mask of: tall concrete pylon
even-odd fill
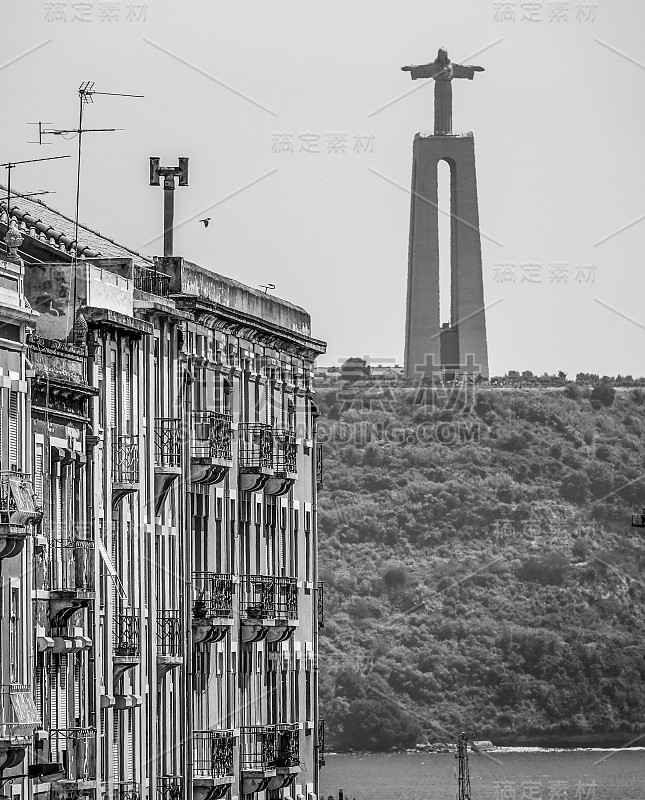
[[[435,81],[435,135],[417,134],[414,139],[413,154],[405,355],[405,373],[407,378],[418,379],[438,377],[445,372],[489,376],[488,361],[474,145],[473,134],[452,134],[452,80],[456,78],[472,79],[483,68],[452,64],[444,50],[440,50],[437,59],[431,64],[402,68],[411,72],[412,79],[432,77]],[[440,316],[439,281],[440,260],[439,251],[438,164],[446,161],[450,169],[451,204],[450,211],[450,275],[451,297],[450,320],[443,323]]]

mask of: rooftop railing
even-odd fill
[[[170,276],[158,272],[141,266],[135,265],[134,270],[134,284],[136,288],[142,291],[162,297],[167,298],[169,294]]]

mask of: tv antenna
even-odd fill
[[[11,179],[12,171],[16,166],[29,163],[39,162],[67,158],[71,157],[67,155],[60,155],[62,156],[49,157],[25,160],[17,161],[11,161],[0,164],[0,168],[5,168],[7,171],[7,226],[10,227],[11,221]],[[45,191],[39,191],[37,192],[22,194],[23,197],[28,197],[50,193]],[[6,243],[6,252],[9,253],[9,245]]]
[[[77,297],[77,282],[76,277],[78,258],[78,238],[82,147],[82,134],[88,132],[113,132],[123,130],[116,128],[83,128],[83,112],[86,105],[94,102],[93,95],[139,98],[143,98],[143,95],[107,92],[101,92],[94,90],[94,81],[84,81],[78,89],[79,101],[79,120],[77,129],[47,129],[42,126],[49,123],[38,122],[39,130],[39,144],[44,144],[42,137],[46,135],[61,136],[71,138],[76,134],[78,138],[77,165],[76,197],[75,204],[74,250],[72,256],[72,268],[74,288],[73,293],[73,313],[75,318]]]

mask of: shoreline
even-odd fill
[[[535,750],[546,751],[550,750],[569,751],[598,751],[618,749],[640,750],[645,749],[645,735],[616,733],[603,735],[592,734],[565,736],[559,735],[519,736],[505,735],[492,739],[492,747],[480,748],[483,753],[496,752],[530,751]],[[394,749],[387,751],[378,751],[351,749],[339,750],[330,747],[326,755],[372,755],[417,754],[431,755],[452,752],[456,746],[444,743],[435,743],[427,748]]]

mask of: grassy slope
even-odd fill
[[[451,407],[452,399],[406,390],[357,389],[350,394],[322,389],[316,398],[322,414],[319,433],[325,439],[325,487],[319,496],[320,564],[326,592],[326,621],[321,637],[321,700],[331,741],[337,746],[373,749],[406,746],[427,738],[442,740],[457,729],[469,729],[480,738],[498,738],[504,734],[574,734],[639,731],[645,713],[644,590],[645,547],[638,530],[630,527],[629,514],[645,502],[643,473],[644,399],[639,389],[619,393],[612,407],[595,410],[587,398],[569,399],[559,390],[483,390],[467,408]],[[436,437],[461,424],[468,440],[476,423],[480,440],[438,444]]]

